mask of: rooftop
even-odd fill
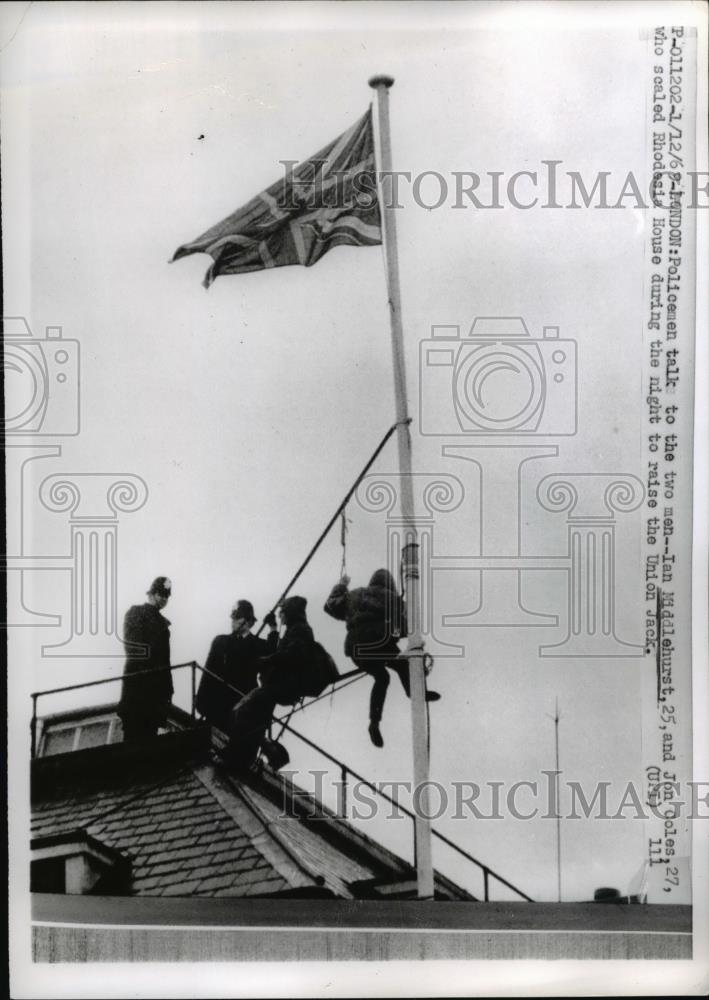
[[[264,765],[238,778],[220,762],[218,733],[175,708],[166,731],[143,744],[116,742],[115,704],[44,718],[38,746],[42,755],[32,761],[33,956],[38,962],[273,960],[471,958],[692,958],[692,923],[690,906],[628,906],[575,903],[490,902],[484,905],[439,872],[435,874],[435,902],[416,900],[416,876],[412,866],[307,795],[288,778]],[[60,732],[77,726],[73,741],[46,739],[53,729]],[[105,744],[95,746],[97,717],[101,717]],[[488,876],[503,879],[482,866],[487,899]],[[80,749],[55,752],[68,742]]]
[[[295,895],[346,899],[367,898],[403,899],[415,897],[415,872],[412,866],[303,793],[294,783],[265,765],[245,777],[234,777],[216,755],[210,728],[180,713],[180,721],[191,725],[158,736],[145,744],[113,743],[39,757],[32,762],[32,844],[46,844],[50,839],[82,832],[109,852],[119,852],[128,865],[126,879],[114,892],[133,896],[266,897]],[[447,878],[436,875],[436,898],[467,901],[475,898]],[[74,712],[50,721],[81,723],[82,716]],[[111,706],[101,706],[104,716]]]

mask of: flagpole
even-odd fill
[[[417,873],[417,894],[420,899],[433,899],[434,893],[430,815],[428,800],[428,730],[425,697],[424,651],[421,630],[419,563],[412,480],[412,459],[405,371],[405,358],[398,263],[395,209],[381,197],[382,216],[390,316],[396,411],[399,465],[401,478],[401,510],[404,537],[403,554],[404,589],[409,627],[408,655],[412,714],[414,788],[419,789],[414,803],[415,821],[415,858]],[[388,91],[395,81],[389,76],[379,75],[371,78],[368,84],[377,92],[380,159],[379,189],[381,194],[381,175],[391,175],[392,164],[389,122]]]

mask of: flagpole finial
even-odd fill
[[[368,82],[369,86],[375,89],[382,85],[388,89],[395,83],[394,78],[387,75],[376,75],[371,77]]]

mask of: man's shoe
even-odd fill
[[[290,756],[285,746],[277,741],[269,738],[264,738],[261,745],[261,750],[272,770],[276,771],[284,767],[290,763]]]
[[[426,702],[434,702],[440,700],[441,696],[439,692],[433,691],[426,691]]]
[[[371,741],[376,747],[381,748],[383,747],[384,743],[380,730],[378,722],[371,721],[369,725],[369,733]]]

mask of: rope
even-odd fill
[[[400,425],[408,426],[411,422],[411,417],[403,421],[397,421],[390,427],[352,485],[330,520],[268,614],[273,614],[285,598],[305,570],[338,518],[341,517],[341,543],[343,550],[341,568],[341,578],[346,573],[346,539],[347,529],[346,506],[367,473],[376,460],[390,438]],[[291,717],[295,712],[304,708],[304,699],[301,699],[299,706],[294,706],[287,716],[277,720],[273,717],[268,729],[269,735],[271,734],[271,722],[276,721],[281,722],[281,730],[276,740],[280,739],[289,722]],[[336,689],[333,685],[332,691],[322,695],[307,704],[313,704],[328,693],[333,694]],[[259,637],[265,625],[263,620],[255,636]]]
[[[279,717],[273,716],[268,727],[269,738],[273,738],[277,742],[282,738],[284,731],[288,728],[293,715],[309,707],[327,697],[331,698],[334,694],[365,676],[363,672],[358,669],[342,676],[347,679],[345,683],[334,684],[326,691],[306,703],[304,696],[295,704],[286,715]],[[278,723],[282,726],[276,738],[272,736],[272,723]],[[257,762],[262,759],[263,753],[259,748]]]
[[[291,720],[293,715],[303,710],[328,697],[332,698],[333,695],[366,675],[358,669],[358,670],[351,672],[357,676],[353,676],[349,673],[341,676],[347,679],[345,683],[331,685],[328,690],[324,691],[321,695],[313,698],[306,703],[305,696],[303,697],[291,707],[289,712],[285,715],[280,717],[273,716],[269,728],[269,735],[271,735],[271,727],[273,723],[278,723],[282,726],[277,736],[272,737],[275,741],[279,741]]]
[[[308,708],[327,697],[332,698],[336,692],[340,691],[366,676],[364,672],[358,669],[341,676],[345,683],[331,685],[328,690],[306,702],[304,697],[294,704],[286,715],[280,717],[272,716],[268,729],[269,737],[278,742],[282,737],[284,732],[288,727],[293,715]],[[280,731],[276,737],[272,737],[272,726],[275,722],[281,725]],[[262,758],[262,751],[259,750],[258,760]]]
[[[336,693],[368,675],[358,669],[351,672],[354,676],[349,673],[341,676],[343,680],[347,678],[345,683],[336,684],[326,691],[306,703],[304,699],[296,706],[292,709],[287,717],[274,718],[274,720],[282,724],[281,736],[292,715],[299,711],[304,710],[327,697],[331,697]]]
[[[366,675],[357,667],[353,670],[340,675],[339,682],[335,682],[328,691],[313,699],[306,704],[303,697],[299,706],[292,708],[288,716],[271,716],[268,726],[268,733],[270,734],[273,723],[278,723],[282,725],[281,736],[284,729],[288,728],[287,723],[291,715],[331,695]],[[216,674],[197,664],[198,669],[203,673],[219,681],[227,689],[243,698],[245,693],[232,684]]]
[[[290,591],[308,565],[340,515],[344,510],[355,491],[379,455],[390,438],[400,425],[407,425],[411,423],[411,417],[404,421],[397,421],[388,430],[340,504],[323,531],[298,569],[283,591],[271,610],[270,614],[273,614]],[[260,635],[264,627],[263,621],[256,635]]]
[[[347,527],[346,506],[356,490],[390,438],[399,426],[411,424],[411,417],[406,420],[395,422],[388,430],[358,476],[319,537],[269,613],[273,614],[305,570],[338,518],[341,517],[340,541],[342,546],[341,579],[346,573],[346,543]],[[307,707],[347,685],[333,686],[331,690],[310,701],[306,707],[303,697],[291,710],[288,715],[277,719],[273,716],[267,732],[272,737],[271,724],[276,721],[282,725],[276,740],[280,739],[294,713]],[[260,636],[266,622],[262,623],[255,635]]]
[[[349,519],[346,516],[346,509],[343,509],[341,513],[340,543],[342,548],[342,555],[340,571],[340,577],[341,581],[345,577],[347,572],[346,559],[346,552],[347,536]]]
[[[299,699],[299,701],[294,703],[285,719],[281,718],[277,720],[281,725],[281,729],[277,736],[273,737],[277,742],[281,737],[286,727],[290,721],[293,715],[298,709],[303,707],[304,700],[304,696]]]

